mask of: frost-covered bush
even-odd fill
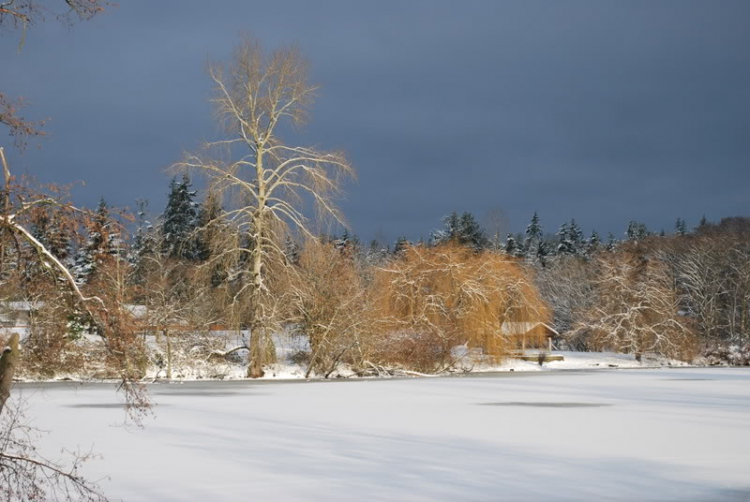
[[[747,342],[743,344],[718,344],[706,347],[701,353],[701,358],[704,364],[715,366],[719,365],[742,366],[750,366],[750,343]]]

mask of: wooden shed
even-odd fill
[[[560,334],[549,325],[543,322],[504,322],[501,327],[501,334],[512,341],[516,341],[515,345],[517,349],[525,352],[527,348],[548,349],[550,352],[553,348],[552,339]]]

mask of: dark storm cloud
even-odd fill
[[[588,228],[622,233],[628,219],[641,219],[654,229],[670,228],[678,215],[694,223],[705,213],[709,218],[748,213],[747,190],[750,180],[750,4],[743,2],[268,2],[169,2],[127,1],[98,19],[68,29],[50,22],[30,31],[21,55],[15,55],[16,40],[4,34],[2,90],[31,98],[36,115],[53,118],[41,150],[31,150],[12,161],[47,181],[87,180],[89,186],[75,190],[76,199],[91,204],[101,195],[117,205],[131,205],[137,197],[149,197],[156,212],[163,206],[167,176],[162,169],[215,133],[209,110],[210,83],[204,72],[207,60],[227,58],[241,31],[252,33],[268,46],[297,41],[311,61],[313,80],[323,85],[310,125],[293,139],[348,152],[359,172],[359,183],[350,185],[344,207],[355,231],[369,238],[381,227],[388,237],[427,235],[443,215],[455,209],[482,213],[500,207],[517,231],[536,209],[549,231],[572,216]]]

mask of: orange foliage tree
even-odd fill
[[[549,308],[541,298],[528,272],[515,259],[489,252],[479,253],[465,247],[450,244],[432,248],[408,247],[400,257],[375,273],[373,288],[374,321],[372,328],[376,336],[371,337],[372,357],[385,363],[410,366],[420,371],[441,371],[454,365],[456,360],[452,349],[458,345],[481,349],[484,354],[499,359],[513,349],[515,340],[503,334],[502,325],[507,322],[549,321]]]

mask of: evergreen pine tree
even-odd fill
[[[288,234],[287,234],[285,238],[285,245],[284,254],[287,262],[291,264],[298,265],[300,258],[300,248],[296,241]]]
[[[605,246],[607,251],[611,252],[615,250],[617,246],[618,242],[616,237],[613,233],[609,232],[606,246]]]
[[[473,214],[469,212],[465,212],[461,215],[454,211],[449,215],[443,218],[444,228],[433,232],[432,239],[432,244],[437,245],[452,242],[479,250],[483,249],[488,246],[489,242],[483,230]]]
[[[464,212],[460,218],[459,227],[458,240],[459,244],[469,246],[478,251],[486,248],[489,244],[489,240],[486,236],[484,231],[481,226],[472,213],[468,212]]]
[[[172,258],[195,259],[197,252],[195,248],[194,232],[198,224],[197,210],[198,205],[195,201],[196,192],[191,189],[191,181],[187,175],[183,175],[182,179],[178,184],[176,177],[172,179],[166,207],[161,217],[162,221],[162,250]]]
[[[627,240],[632,241],[636,241],[641,240],[652,234],[647,228],[645,224],[632,220],[630,220],[626,232],[626,236]]]
[[[334,241],[335,246],[340,248],[348,245],[351,239],[351,235],[349,234],[348,229],[344,229],[341,238]]]
[[[393,255],[400,255],[410,244],[406,237],[402,236],[396,240],[393,251]]]
[[[698,225],[695,230],[699,230],[706,229],[704,228],[708,225],[708,221],[705,215],[706,214],[704,214],[699,221]]]
[[[138,208],[137,215],[137,226],[136,231],[130,251],[128,255],[128,260],[132,267],[132,271],[131,282],[135,285],[140,286],[144,286],[146,282],[148,264],[147,263],[147,258],[157,251],[156,241],[153,227],[147,218],[148,208],[148,201],[141,199],[137,201]]]
[[[571,240],[571,236],[570,227],[568,222],[564,222],[560,227],[556,235],[558,241],[558,245],[556,251],[556,255],[570,255],[575,253],[573,242]]]
[[[574,218],[570,221],[562,224],[556,235],[558,239],[557,254],[562,255],[583,255],[586,251],[586,244],[584,241],[583,231],[577,224]]]
[[[64,264],[70,266],[72,250],[72,241],[69,230],[59,209],[40,205],[34,208],[31,213],[30,232],[48,251]],[[38,260],[32,260],[25,266],[24,280],[32,280],[37,274],[42,274],[49,270]],[[30,253],[37,254],[36,250],[29,249]]]
[[[68,261],[72,252],[71,245],[71,238],[61,213],[58,209],[52,209],[45,207],[38,207],[32,215],[30,232],[40,242],[55,256],[63,263]]]
[[[147,234],[151,226],[151,225],[147,218],[148,201],[144,199],[138,199],[136,202],[138,209],[136,213],[136,223],[137,225],[131,248],[128,254],[128,260],[131,264],[136,265],[147,243]]]
[[[88,229],[88,240],[79,250],[76,256],[73,271],[78,281],[85,283],[93,276],[101,264],[118,253],[117,235],[110,217],[108,206],[102,197]]]
[[[538,260],[543,266],[548,253],[547,246],[544,240],[543,229],[537,212],[535,211],[530,222],[525,231],[525,238],[523,244],[523,249],[519,250],[527,260]]]
[[[345,251],[351,245],[351,241],[352,237],[347,229],[345,228],[340,238],[338,237],[334,237],[333,242],[334,246],[340,251]]]
[[[579,255],[584,254],[585,248],[584,237],[582,229],[576,223],[575,219],[571,219],[569,230],[569,237],[572,244],[573,253]]]
[[[48,250],[58,258],[63,264],[68,264],[72,258],[72,241],[70,227],[65,223],[63,214],[59,210],[53,212],[51,216],[47,239]]]
[[[382,263],[388,258],[390,252],[388,245],[384,245],[377,239],[373,239],[370,244],[365,257],[368,264],[375,265]]]
[[[545,267],[547,263],[548,247],[547,243],[543,240],[539,240],[536,245],[536,249],[533,256],[539,264],[543,267]]]
[[[675,225],[675,231],[676,235],[686,235],[688,231],[687,230],[687,226],[685,220],[681,218],[677,218]]]
[[[355,235],[350,234],[349,230],[344,228],[341,238],[333,238],[333,244],[340,252],[349,256],[354,256],[360,254],[361,248],[359,238]]]
[[[506,243],[504,249],[505,253],[512,256],[515,256],[517,252],[517,246],[516,241],[513,235],[509,233],[507,234]]]
[[[194,246],[195,258],[199,261],[206,261],[211,257],[212,251],[212,243],[220,230],[222,208],[217,195],[210,191],[208,195],[199,208],[197,214],[197,219]]]
[[[631,220],[628,222],[628,226],[626,230],[626,240],[630,240],[629,241],[638,239],[637,238],[637,224],[635,221]]]
[[[531,240],[543,240],[543,231],[538,214],[535,210],[530,223],[526,229],[526,238],[527,242]]]
[[[442,220],[444,228],[434,231],[431,240],[433,245],[440,245],[457,239],[459,232],[461,219],[459,215],[456,211],[454,211],[448,215],[443,217]]]
[[[377,239],[372,239],[374,240],[371,240],[369,248],[368,253],[370,256],[379,254],[382,248],[382,246]]]
[[[30,226],[30,231],[35,238],[43,244],[47,245],[46,238],[47,232],[49,225],[49,216],[45,208],[38,208],[32,215]]]
[[[591,235],[588,240],[585,247],[585,254],[588,256],[593,256],[600,248],[602,243],[599,235],[596,230],[592,230]]]
[[[535,210],[530,223],[525,230],[526,236],[524,242],[524,247],[528,258],[534,255],[539,241],[543,240],[543,231],[538,214]]]

